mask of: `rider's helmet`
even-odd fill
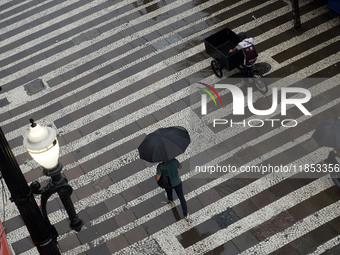
[[[241,41],[245,39],[246,39],[246,33],[245,32],[241,32],[237,34]]]

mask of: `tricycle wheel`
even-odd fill
[[[262,77],[262,76],[257,70],[253,70],[253,81],[255,86],[262,94],[266,94],[268,91],[268,86],[267,84]]]
[[[212,60],[211,62],[211,66],[215,74],[218,78],[222,78],[223,75],[222,68],[221,64],[217,61],[216,60]]]

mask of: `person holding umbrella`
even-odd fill
[[[186,149],[191,141],[188,131],[184,128],[179,126],[172,126],[174,127],[161,128],[147,135],[139,146],[138,149],[140,158],[152,163],[161,162],[157,165],[155,178],[157,182],[161,177],[163,171],[170,179],[170,185],[166,188],[165,188],[169,204],[173,205],[173,189],[174,189],[180,201],[184,218],[188,221],[188,215],[187,204],[183,193],[182,182],[177,171],[183,167],[175,157],[185,152]]]
[[[330,165],[331,165],[330,169],[338,169],[333,165],[338,165],[340,168],[340,148],[336,148],[332,151],[330,151],[328,157],[324,160],[320,162],[322,163],[326,163]],[[336,186],[340,189],[340,185],[339,172],[333,172],[333,171],[329,173],[331,177]]]
[[[332,166],[328,169],[330,169],[330,175],[332,179],[336,186],[340,189],[340,173],[335,171],[334,165],[338,165],[340,168],[340,118],[333,118],[324,121],[320,123],[315,131],[312,136],[319,146],[324,146],[334,148],[331,152],[330,150],[328,157],[324,160],[319,163],[326,163]]]
[[[168,200],[168,204],[173,205],[174,205],[173,198],[173,191],[174,189],[180,201],[183,212],[183,215],[186,220],[188,220],[188,214],[186,201],[184,197],[182,185],[182,182],[179,176],[178,169],[179,169],[183,168],[179,161],[175,158],[174,158],[169,161],[165,162],[163,162],[157,165],[157,170],[155,178],[157,182],[161,178],[162,172],[162,171],[166,171],[166,173],[169,177],[171,185],[171,187],[165,189],[166,191],[167,196]]]

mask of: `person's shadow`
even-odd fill
[[[179,240],[181,244],[185,247],[188,247],[193,244],[192,243],[186,244],[186,240],[191,240],[191,239],[199,241],[210,235],[207,233],[201,233],[194,227],[192,228],[181,235],[180,234]],[[226,254],[222,252],[224,252],[225,248],[222,246],[215,248],[214,251],[211,251],[205,254],[213,255],[222,254]],[[176,207],[175,207],[171,209],[171,210],[176,221],[178,221],[182,219]]]
[[[182,220],[181,219],[181,217],[176,207],[173,207],[171,210],[176,221]]]

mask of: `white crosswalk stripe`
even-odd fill
[[[57,11],[59,9],[72,4],[72,2],[65,2],[61,4],[54,6],[50,8],[44,9],[44,11],[38,13],[30,16],[17,22],[11,24],[5,27],[0,29],[0,32],[3,34],[14,29],[24,25],[35,20],[36,20],[49,14],[49,13]],[[47,1],[37,4],[32,7],[27,9],[23,12],[19,13],[21,15],[30,11],[47,3],[51,2],[53,1]],[[0,20],[3,22],[9,19],[10,18],[8,18]],[[23,36],[30,34],[26,32],[27,34],[24,33]],[[8,36],[7,41],[9,38]],[[14,41],[17,40],[16,38]]]
[[[27,3],[31,1],[29,0],[24,0],[26,1],[22,1],[17,4],[12,4],[14,5],[10,7],[5,9],[0,10],[1,15],[2,14],[12,10],[19,7],[20,6],[27,4]],[[11,2],[13,0],[4,0],[1,2],[2,6],[6,4]],[[6,20],[11,17],[13,16],[7,16],[7,17],[2,19],[2,20]],[[26,10],[28,10],[27,8]]]
[[[134,0],[130,0],[128,1],[122,1],[118,6],[116,5],[105,9],[86,17],[86,19],[82,19],[74,22],[60,29],[60,32],[70,31],[73,28],[79,26],[85,22],[83,21],[91,21],[99,17],[108,13],[113,10],[130,3]],[[39,54],[62,44],[70,40],[70,38],[64,39],[66,40],[57,41],[52,45],[41,50],[27,57],[14,62],[6,66],[10,67],[17,63]],[[17,47],[15,52],[6,52],[4,56],[9,57],[8,53],[9,54],[13,54],[17,52],[26,50],[32,46],[32,44],[41,42],[40,38],[35,41]],[[138,9],[143,9],[140,7],[128,12],[118,16],[111,19],[101,24],[102,25],[108,24],[108,23],[113,21],[118,20],[128,14],[138,11]],[[43,39],[52,39],[58,31],[53,31],[55,32],[46,35]],[[73,34],[71,39],[74,38],[82,33],[85,33],[93,29],[93,28]],[[150,5],[157,1],[152,1],[146,5]],[[56,61],[53,58],[51,62]],[[82,10],[78,10],[79,13]],[[24,34],[23,37],[28,34]],[[64,16],[69,17],[70,15]],[[56,23],[56,20],[53,21]],[[86,10],[88,9],[83,9]],[[50,25],[52,24],[47,24]]]
[[[269,238],[268,242],[261,242],[259,245],[255,246],[248,250],[240,254],[255,254],[253,253],[267,254],[274,251],[280,247],[301,236],[311,231],[317,227],[322,225],[335,218],[340,216],[340,212],[339,209],[340,205],[340,201],[338,201],[320,210],[315,214],[309,216],[305,218],[303,222],[298,222],[292,226],[281,232]],[[311,190],[315,191],[315,188]]]

